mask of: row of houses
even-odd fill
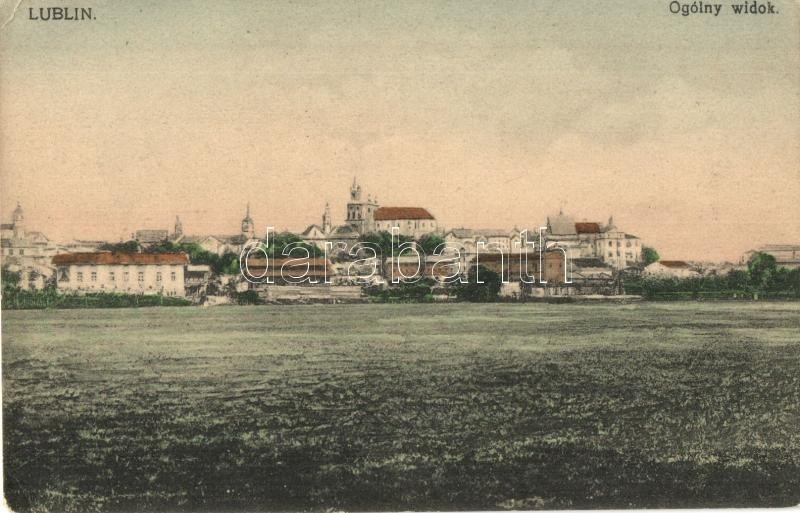
[[[540,253],[506,255],[494,253],[469,261],[467,268],[462,268],[460,261],[442,256],[427,256],[420,260],[404,257],[387,259],[383,274],[379,259],[361,259],[358,266],[343,262],[334,263],[328,258],[271,259],[253,258],[246,261],[240,290],[264,291],[267,285],[312,285],[361,286],[392,282],[393,278],[404,281],[429,278],[443,283],[466,273],[474,266],[478,264],[501,275],[505,281],[515,283],[525,276],[543,286],[545,281],[551,287],[563,285],[567,277],[565,260],[560,253]],[[127,253],[93,252],[54,255],[52,261],[56,269],[56,286],[60,291],[76,293],[112,292],[134,294],[201,297],[211,276],[209,266],[192,265],[185,253]]]

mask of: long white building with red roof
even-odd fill
[[[53,256],[52,262],[56,269],[56,284],[59,291],[79,293],[96,292],[111,292],[133,294],[161,294],[169,296],[185,296],[184,272],[189,263],[189,257],[183,253],[126,253],[93,252],[89,253],[78,253],[60,254]]]

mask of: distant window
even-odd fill
[[[83,282],[83,273],[81,272],[77,272],[76,278],[78,282]]]
[[[129,282],[129,274],[131,274],[127,271],[126,270],[123,274],[123,281],[127,282],[128,280]]]
[[[115,273],[114,271],[110,271],[109,274],[109,281],[115,281]]]
[[[138,281],[140,282],[144,282],[144,272],[140,271],[138,273]]]
[[[173,270],[170,274],[171,281],[176,281],[176,272],[174,271]]]
[[[22,256],[24,255],[24,249],[20,249],[19,251],[19,255]]]
[[[14,254],[14,250],[13,249],[9,249],[9,253],[7,254],[12,255]]]
[[[613,243],[611,242],[613,241],[609,241],[608,243],[609,247],[611,247]]]
[[[92,282],[96,282],[97,280],[97,273],[94,271],[92,271],[91,274],[91,280]]]
[[[613,252],[608,252],[608,257],[612,257],[613,256]]]
[[[631,247],[631,242],[629,241],[627,242],[626,243],[626,247]]]
[[[157,272],[156,275],[156,280],[157,282],[161,282],[162,280],[162,274],[161,272]]]

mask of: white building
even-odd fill
[[[740,263],[745,264],[751,259],[754,254],[759,253],[769,254],[775,258],[777,266],[791,269],[800,268],[800,245],[784,244],[770,244],[759,247],[755,250],[747,252],[742,259]]]
[[[595,258],[616,269],[623,269],[639,265],[642,261],[642,247],[641,240],[635,236],[627,233],[617,228],[611,216],[605,225],[598,222],[574,222],[572,218],[560,212],[557,216],[547,217],[546,243],[560,243],[561,247],[568,247],[570,258],[574,259],[585,258]]]
[[[96,252],[85,253],[57,254],[51,260],[56,269],[56,284],[59,291],[66,292],[112,292],[134,294],[161,294],[171,296],[185,296],[184,270],[190,261],[185,253],[169,253],[161,254]]]
[[[424,235],[438,232],[438,228],[436,220],[433,215],[425,209],[420,207],[379,207],[374,212],[374,231],[382,231],[391,232],[396,226],[399,230],[399,234],[417,239]]]
[[[661,278],[690,278],[699,277],[700,274],[689,262],[681,261],[661,260],[646,266],[642,272],[642,276],[646,277]]]
[[[20,287],[24,289],[40,289],[44,287],[45,281],[53,275],[53,269],[50,260],[59,250],[57,245],[53,243],[41,232],[26,230],[23,210],[18,203],[12,214],[12,223],[2,224],[0,234],[0,257],[3,269],[20,273]]]
[[[516,228],[510,230],[506,229],[481,229],[455,228],[445,232],[443,238],[448,243],[459,244],[464,247],[465,252],[470,255],[474,255],[477,250],[478,244],[483,244],[482,252],[496,252],[500,251],[513,252],[528,248],[522,248],[522,240],[521,231]],[[537,242],[538,233],[534,230],[528,230],[527,237],[527,242]]]

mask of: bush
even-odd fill
[[[109,293],[95,293],[82,295],[72,294],[61,294],[53,289],[39,290],[26,290],[17,289],[4,291],[2,302],[2,309],[40,309],[111,308],[149,307],[156,306],[187,306],[193,303],[185,298],[157,295],[140,295]]]
[[[455,294],[458,299],[462,301],[477,302],[489,302],[497,300],[502,284],[502,278],[499,274],[483,266],[473,266],[469,271],[467,283],[459,283],[455,285]],[[483,283],[478,283],[479,276]]]
[[[256,291],[250,290],[242,292],[234,292],[233,299],[237,305],[254,305],[263,304],[264,302],[261,298]]]

